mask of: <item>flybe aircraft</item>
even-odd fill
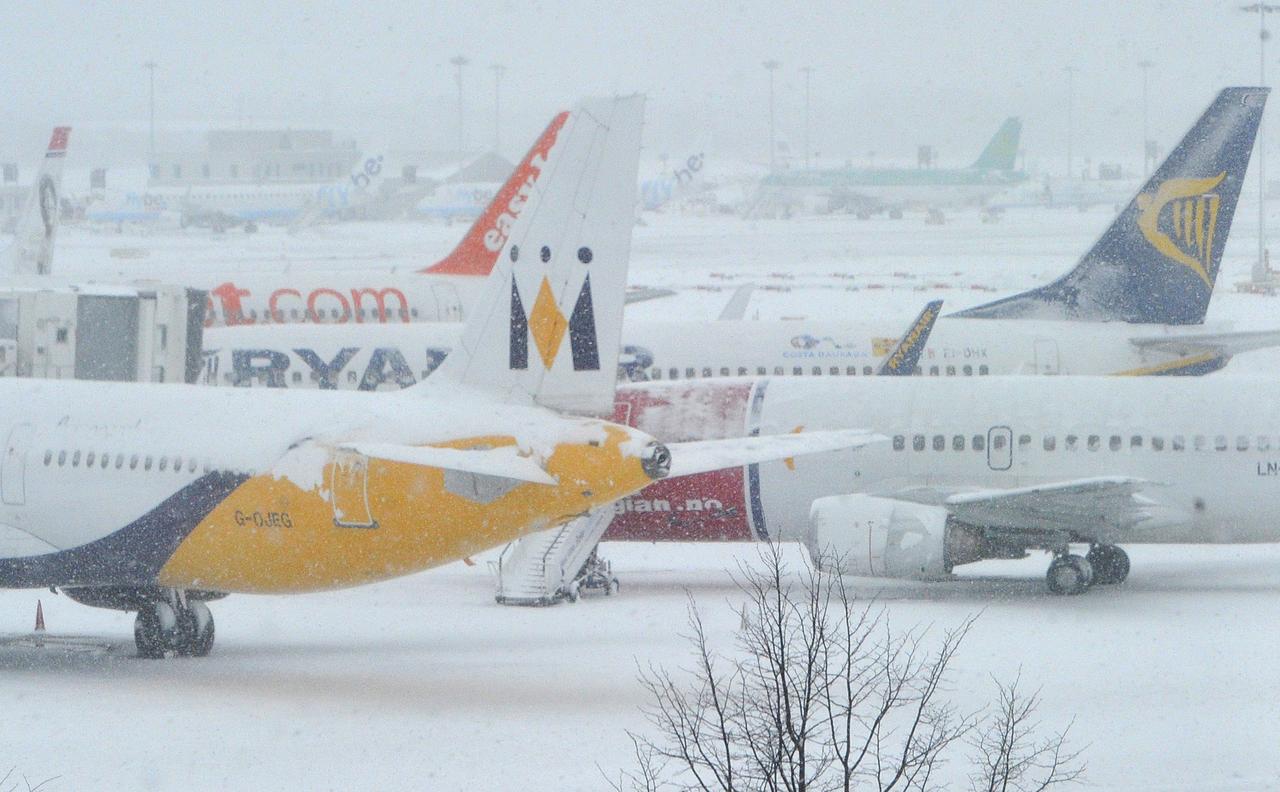
[[[230,592],[305,592],[367,583],[432,567],[552,526],[629,494],[657,478],[873,442],[878,438],[855,431],[663,446],[640,431],[601,420],[565,417],[554,410],[607,412],[611,404],[633,218],[642,111],[641,97],[586,101],[563,122],[522,220],[510,229],[500,261],[487,281],[488,294],[444,368],[420,387],[384,396],[246,391],[81,381],[8,380],[0,383],[5,447],[0,462],[0,586],[53,587],[84,604],[138,611],[134,638],[142,657],[208,654],[215,636],[207,601]]]
[[[1013,374],[1138,375],[1197,375],[1219,370],[1237,353],[1280,344],[1280,330],[1203,324],[1266,97],[1266,89],[1232,88],[1222,91],[1154,175],[1071,272],[1046,286],[940,318],[917,365],[919,374],[944,377]],[[802,321],[626,322],[619,375],[625,380],[679,380],[729,376],[861,376],[873,373],[904,322],[877,318],[854,322]],[[411,386],[436,368],[456,342],[457,329],[445,324],[427,328],[348,324],[343,325],[213,329],[206,333],[205,384],[377,390]]]
[[[61,126],[54,128],[43,160],[16,227],[13,242],[5,252],[5,275],[45,275],[49,273],[61,207],[61,192],[62,172],[70,136],[71,127]]]
[[[732,379],[702,382],[623,385],[614,417],[668,441],[855,426],[892,437],[890,443],[861,450],[720,471],[655,484],[618,502],[605,540],[799,540],[829,565],[853,574],[891,578],[944,578],[955,568],[978,560],[1023,558],[1033,548],[1052,552],[1046,581],[1051,592],[1074,595],[1094,585],[1121,583],[1130,570],[1122,544],[1280,542],[1280,417],[1275,378],[985,378],[968,381],[911,377],[874,377],[862,379]]]
[[[775,172],[764,178],[759,187],[758,208],[797,204],[816,199],[824,200],[831,209],[847,209],[863,214],[888,210],[897,212],[904,208],[980,205],[993,196],[1025,181],[1026,174],[1016,169],[1016,158],[1021,130],[1021,120],[1011,117],[1004,122],[975,161],[968,168],[936,169],[931,167],[903,168],[794,169]]]

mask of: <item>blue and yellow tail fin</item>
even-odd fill
[[[943,300],[935,300],[927,304],[895,346],[883,360],[876,373],[885,376],[910,376],[915,373],[919,360],[941,310]]]
[[[1071,272],[1048,285],[955,314],[954,317],[1099,321],[1181,325],[1202,323],[1207,310],[1268,92],[1266,88],[1232,87],[1222,91],[1151,178]]]

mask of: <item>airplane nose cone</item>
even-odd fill
[[[671,464],[671,455],[669,449],[661,443],[652,442],[644,450],[641,455],[641,463],[643,471],[653,480],[665,478],[669,473]]]

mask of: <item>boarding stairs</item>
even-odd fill
[[[576,601],[580,590],[599,590],[609,594],[617,590],[617,581],[612,577],[608,562],[599,559],[595,551],[600,539],[614,516],[612,505],[593,510],[556,528],[532,534],[508,545],[500,555],[495,567],[497,579],[496,602],[508,605],[547,606],[566,600]]]

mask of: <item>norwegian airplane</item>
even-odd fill
[[[1072,271],[1047,286],[939,318],[916,373],[940,377],[1014,374],[1139,375],[1197,375],[1216,371],[1241,352],[1280,344],[1280,330],[1203,323],[1266,97],[1267,89],[1231,88],[1222,91],[1164,163]],[[859,376],[872,374],[903,322],[877,319],[852,322],[824,321],[626,322],[619,376],[625,380],[682,380],[729,376]],[[213,329],[205,334],[205,384],[379,390],[409,386],[432,372],[456,342],[457,328],[440,324],[428,330],[392,325],[307,325]]]
[[[603,412],[612,404],[635,196],[643,100],[628,98],[586,101],[560,125],[547,176],[529,198],[530,211],[509,230],[500,262],[486,281],[489,308],[471,317],[456,351],[430,381],[408,391],[377,396],[282,392],[263,394],[175,385],[10,379],[0,382],[5,449],[0,461],[0,586],[55,588],[83,604],[136,611],[135,638],[140,656],[207,655],[215,638],[208,601],[229,593],[305,592],[363,584],[439,565],[557,524],[637,490],[656,478],[873,442],[882,439],[857,430],[664,446],[641,432],[605,421],[564,416],[559,410]]]
[[[5,251],[5,275],[48,275],[61,211],[61,190],[62,172],[72,127],[60,126],[54,128],[42,163],[15,229],[13,244]]]
[[[980,560],[1021,558],[1035,548],[1053,553],[1046,577],[1050,592],[1067,595],[1126,580],[1131,565],[1121,545],[1159,543],[1243,543],[1280,541],[1280,417],[1275,378],[981,378],[968,381],[911,377],[874,377],[862,379],[731,379],[690,383],[637,384],[620,386],[614,418],[669,442],[855,426],[892,437],[892,442],[851,452],[724,470],[655,484],[618,502],[604,540],[745,541],[800,541],[829,566],[853,574],[886,578],[945,579],[954,568]],[[1082,543],[1090,548],[1082,555],[1072,549]]]

